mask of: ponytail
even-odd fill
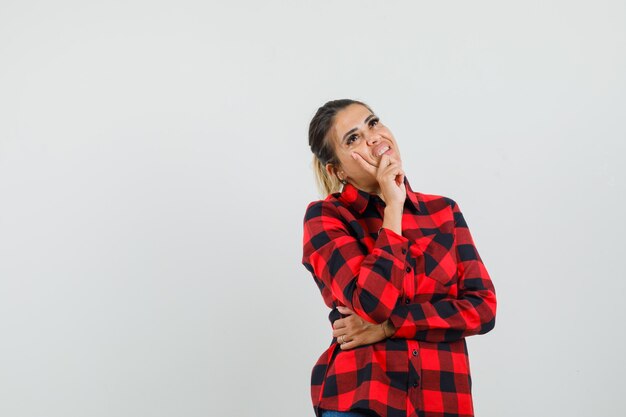
[[[322,197],[326,198],[325,197],[330,194],[341,191],[342,185],[338,178],[334,176],[329,175],[325,168],[322,164],[320,160],[314,154],[313,159],[313,169],[318,189]]]

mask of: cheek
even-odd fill
[[[390,130],[389,130],[385,127],[386,128],[382,128],[380,132],[382,135],[386,137],[390,140],[391,140],[395,145],[396,141],[393,135]]]
[[[344,165],[346,172],[353,178],[359,179],[358,178],[364,179],[370,177],[370,173],[359,163],[353,159],[352,163]]]
[[[355,169],[355,162],[348,154],[348,157],[342,160],[341,163],[342,168],[346,173],[350,174],[354,173]]]
[[[359,174],[361,170],[355,160],[354,161],[348,152],[345,158],[340,158],[341,164],[341,171],[345,172],[348,176],[353,177]]]

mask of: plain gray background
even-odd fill
[[[307,140],[308,124],[316,109],[329,99],[352,98],[368,102],[399,141],[407,176],[417,191],[451,197],[459,203],[498,293],[497,327],[489,334],[468,338],[477,416],[623,416],[624,360],[624,170],[626,95],[626,4],[622,1],[405,1],[225,2],[155,1],[0,1],[0,8],[0,415],[9,417],[186,416],[311,416],[309,381],[312,366],[331,340],[328,312],[310,274],[301,266],[302,220],[306,205],[317,197]]]

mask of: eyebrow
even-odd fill
[[[353,133],[357,130],[356,126],[355,128],[353,128],[344,134],[344,135],[341,142],[344,143],[349,135]],[[367,116],[367,117],[364,121],[364,123],[367,123],[371,118],[376,117],[374,114],[371,114]]]

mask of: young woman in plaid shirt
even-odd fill
[[[458,204],[449,197],[420,193],[412,190],[403,170],[398,143],[367,104],[346,99],[328,102],[318,109],[309,126],[309,144],[314,155],[314,163],[318,184],[326,198],[310,203],[305,213],[302,263],[311,273],[330,312],[329,317],[333,325],[333,341],[314,366],[311,377],[311,393],[316,417],[396,416],[409,417],[472,417],[474,413],[471,392],[471,377],[465,337],[489,332],[495,325],[496,299],[494,286],[478,252]]]

